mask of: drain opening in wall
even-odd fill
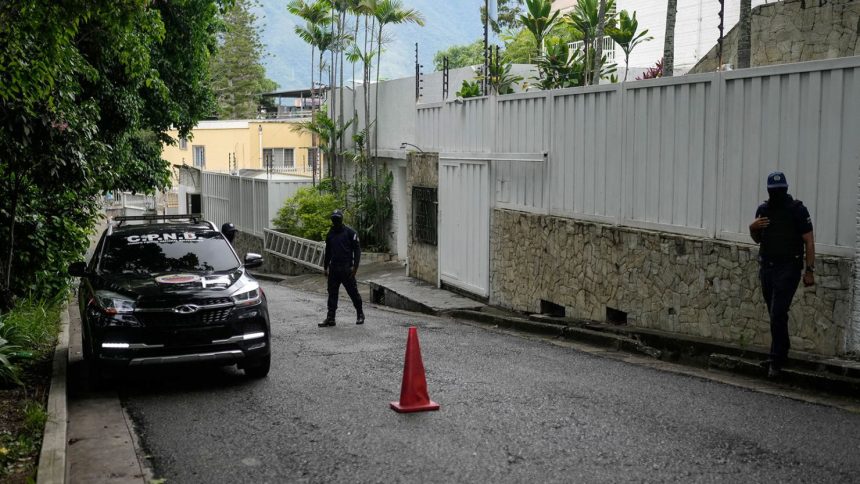
[[[540,314],[555,317],[565,317],[565,310],[564,306],[556,304],[552,302],[544,300],[540,300]]]
[[[623,311],[613,308],[606,306],[606,321],[613,324],[627,325],[627,313]]]
[[[375,304],[385,305],[385,289],[380,287],[378,288],[371,288],[371,302]]]

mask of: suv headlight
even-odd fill
[[[130,314],[134,312],[135,308],[135,301],[126,296],[110,291],[98,290],[95,294],[96,299],[99,306],[105,313],[110,315],[125,314]]]
[[[261,302],[261,294],[259,286],[255,285],[250,288],[232,296],[234,302],[236,307],[245,307],[257,305]]]

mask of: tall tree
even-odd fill
[[[599,83],[603,56],[603,40],[606,24],[606,17],[607,9],[606,0],[599,0],[598,15],[598,22],[595,31],[595,52],[593,66],[593,75],[591,83],[595,85]]]
[[[482,38],[470,44],[453,45],[446,49],[436,52],[433,59],[435,71],[441,71],[443,68],[443,62],[444,58],[448,58],[448,66],[452,69],[477,65],[483,63],[484,48]]]
[[[677,11],[677,0],[667,0],[667,10],[665,36],[664,45],[663,68],[663,77],[669,77],[673,76],[674,64],[674,45],[675,27]]]
[[[614,16],[611,20],[605,18],[606,12],[614,10],[615,0],[607,0],[602,16],[600,12],[600,6],[598,0],[578,0],[572,11],[565,16],[564,20],[567,24],[571,25],[581,33],[583,40],[583,57],[585,65],[585,80],[587,84],[592,79],[592,72],[601,70],[593,67],[602,65],[602,56],[596,59],[594,48],[595,42],[599,40],[597,30],[602,20],[605,26],[614,26]]]
[[[314,77],[315,71],[315,54],[318,42],[322,35],[321,31],[329,24],[329,12],[330,4],[324,0],[319,0],[306,2],[305,0],[292,0],[287,6],[287,10],[291,13],[305,20],[306,24],[304,27],[297,25],[294,30],[301,39],[311,46],[311,84],[310,88],[311,94],[312,112],[316,109],[315,85]]]
[[[737,68],[749,68],[751,59],[751,0],[740,0],[740,7],[739,34],[738,40],[737,63]]]
[[[552,11],[552,0],[525,0],[527,8],[525,14],[520,16],[520,21],[528,31],[532,34],[535,39],[536,45],[536,54],[540,57],[544,39],[557,24],[560,13],[559,11]]]
[[[425,22],[422,14],[417,10],[404,8],[402,0],[369,0],[373,17],[375,18],[378,25],[376,33],[377,37],[376,45],[377,49],[376,61],[377,62],[374,117],[378,116],[379,94],[378,90],[379,86],[381,66],[384,27],[388,25],[393,25],[407,23],[413,23],[423,26]],[[374,129],[374,150],[378,149],[378,129]]]
[[[219,3],[213,0],[100,0],[52,2],[22,0],[0,4],[0,89],[0,194],[0,297],[0,310],[10,308],[16,293],[48,298],[66,287],[65,264],[83,256],[98,211],[97,195],[106,190],[152,191],[170,184],[169,166],[161,157],[161,142],[173,142],[166,130],[174,125],[186,137],[198,120],[212,112],[215,103],[208,82],[208,59],[214,49]]]
[[[522,27],[520,17],[524,0],[489,0],[497,2],[497,14],[495,19],[490,19],[489,24],[491,29],[498,34],[504,31],[515,31]],[[486,21],[486,17],[487,13],[482,1],[480,8],[482,26]]]
[[[257,28],[257,16],[250,11],[251,7],[258,5],[254,0],[234,0],[233,4],[223,15],[224,32],[221,37],[217,53],[212,57],[211,66],[212,86],[217,98],[217,116],[223,119],[245,119],[255,117],[263,101],[260,94],[277,88],[277,84],[266,77],[265,69],[261,62],[264,55],[264,47],[260,40]]]

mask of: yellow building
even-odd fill
[[[187,165],[209,171],[224,172],[235,172],[242,169],[265,169],[270,166],[274,172],[311,176],[312,172],[308,161],[313,139],[309,133],[293,131],[298,120],[274,120],[243,120],[201,121],[193,130],[188,140],[180,139],[175,145],[163,147],[163,157],[173,165]],[[176,140],[179,136],[176,130],[172,130],[167,133]]]

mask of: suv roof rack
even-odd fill
[[[127,222],[139,221],[146,223],[166,223],[170,221],[188,221],[191,223],[199,223],[203,222],[208,223],[213,230],[219,231],[213,222],[205,220],[202,214],[173,214],[169,215],[163,214],[157,214],[130,216],[117,216],[112,219],[113,223],[109,225],[109,234],[112,233],[114,227],[118,227],[122,226]]]

